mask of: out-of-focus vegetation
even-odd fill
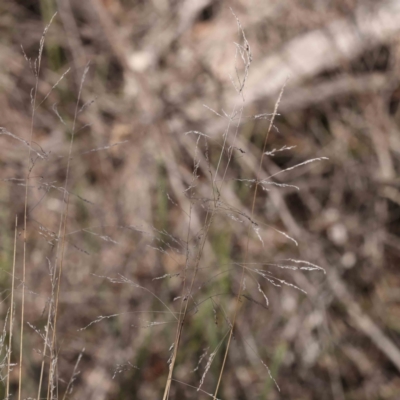
[[[243,295],[218,398],[225,399],[397,399],[400,392],[400,202],[399,59],[400,5],[398,1],[313,0],[251,1],[18,0],[0,2],[0,126],[8,130],[0,134],[0,262],[1,312],[4,319],[9,309],[15,214],[19,217],[17,248],[15,314],[12,362],[18,364],[23,246],[23,236],[27,238],[23,397],[36,397],[54,269],[60,265],[56,255],[68,157],[71,161],[68,180],[69,201],[63,268],[57,323],[57,397],[62,399],[80,353],[84,350],[69,399],[161,399],[169,371],[170,346],[175,340],[177,314],[181,303],[183,275],[193,277],[194,252],[205,243],[175,364],[170,399],[206,399],[206,393],[196,390],[212,353],[219,347],[201,389],[214,394],[235,307],[235,297],[242,283]],[[45,40],[34,121],[31,161],[24,140],[29,143],[34,62],[44,28],[57,10]],[[232,83],[246,76],[247,50],[231,6],[239,20],[251,48],[252,59],[241,100]],[[84,69],[90,59],[90,67],[83,85],[71,157],[68,153],[77,98]],[[274,106],[282,87],[286,86],[269,138],[261,170],[258,166]],[[247,267],[268,269],[275,278],[267,280],[249,270],[244,284],[240,280],[241,266],[248,248]],[[250,180],[267,178],[279,174],[258,193],[248,234],[254,186]],[[289,260],[303,260],[322,266],[326,272],[283,269],[278,267],[301,265]],[[26,174],[31,163],[26,234],[23,230]],[[18,391],[18,366],[10,374],[12,399]],[[319,156],[330,158],[281,173],[285,169]],[[210,231],[204,232],[205,219],[213,206],[216,210]],[[49,360],[47,355],[42,396],[46,398]],[[210,201],[223,180],[220,203]],[[281,285],[283,280],[303,290]],[[281,389],[279,393],[265,365]]]

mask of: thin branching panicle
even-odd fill
[[[235,310],[232,324],[223,361],[214,395],[214,399],[216,399],[221,381],[226,361],[236,322],[240,305],[240,298],[242,294],[242,289],[245,276],[245,269],[243,266],[240,280],[240,284],[238,294],[236,300]],[[277,113],[278,108],[283,94],[284,86],[281,91],[275,104],[274,112],[271,119],[270,124],[265,137],[262,154],[261,156],[257,176],[260,172],[262,167],[263,158],[266,152],[266,148],[268,140],[269,134],[273,125],[274,119]],[[250,230],[253,226],[253,224],[249,224],[247,235],[247,242],[244,259],[244,263],[247,263],[249,252]],[[258,182],[256,182],[254,190],[251,213],[251,220],[253,219],[255,208],[255,203],[257,195]]]

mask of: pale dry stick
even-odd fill
[[[240,298],[242,294],[243,282],[245,274],[245,269],[243,265],[238,294],[236,300],[234,316],[231,327],[227,345],[220,373],[214,395],[214,400],[216,400],[226,362],[229,349],[232,338],[235,325],[240,305]],[[286,81],[284,86],[282,88],[275,104],[274,110],[266,136],[264,141],[263,150],[260,160],[257,176],[259,176],[260,172],[262,168],[262,164],[265,153],[270,131],[271,131],[273,124],[287,81]],[[255,204],[259,182],[257,179],[255,186],[252,204],[251,215],[251,220],[253,220],[254,214]],[[245,255],[244,260],[244,265],[247,263],[250,237],[251,221],[249,224],[247,235],[247,242]]]
[[[8,361],[8,371],[7,375],[6,394],[6,398],[9,399],[9,380],[10,374],[11,356],[12,340],[13,326],[14,298],[15,276],[16,253],[17,231],[18,217],[16,214],[15,224],[14,247],[13,258],[12,281],[11,296],[10,315],[9,338]]]
[[[27,216],[28,196],[29,178],[34,164],[30,165],[33,137],[33,130],[35,117],[37,93],[38,91],[39,77],[45,36],[51,24],[57,13],[55,13],[46,27],[43,32],[40,42],[38,57],[35,64],[35,68],[34,72],[35,76],[35,86],[33,91],[33,95],[31,99],[32,103],[32,109],[30,133],[28,156],[28,169],[26,183],[24,206],[24,234],[23,257],[22,286],[21,326],[20,333],[20,352],[19,377],[18,400],[21,400],[22,378],[23,343],[24,322],[25,302],[25,289],[26,267],[26,254],[27,232]]]

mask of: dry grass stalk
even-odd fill
[[[6,391],[6,398],[8,399],[10,395],[9,389],[10,383],[10,379],[11,357],[12,341],[13,331],[13,327],[14,299],[15,277],[16,252],[17,234],[18,216],[16,214],[15,223],[14,243],[13,258],[12,276],[11,295],[10,314],[9,337],[8,360],[8,364],[7,368],[8,370],[7,374]]]
[[[72,151],[76,129],[77,118],[80,111],[79,107],[84,83],[88,72],[90,63],[87,63],[82,75],[77,99],[75,109],[74,117],[71,132],[71,136],[68,154],[68,159],[67,163],[66,174],[63,191],[63,203],[65,206],[61,215],[58,237],[59,239],[57,243],[57,256],[58,254],[58,247],[61,238],[61,251],[60,264],[58,269],[57,286],[55,296],[55,301],[53,323],[53,331],[52,340],[50,346],[50,368],[48,385],[47,398],[49,399],[53,398],[53,391],[56,386],[53,382],[55,375],[55,370],[57,366],[57,358],[55,349],[56,345],[57,327],[58,312],[60,289],[64,260],[64,256],[66,240],[66,228],[68,215],[69,201],[68,183],[69,179]],[[39,394],[40,392],[40,386],[39,388]]]
[[[291,147],[266,152],[267,141],[275,119],[284,88],[282,88],[273,112],[263,146],[256,178],[252,180],[237,179],[254,183],[254,189],[251,212],[243,212],[239,209],[241,205],[234,207],[221,199],[221,193],[226,181],[227,173],[235,149],[241,150],[235,146],[244,107],[244,89],[252,57],[249,46],[239,21],[235,15],[245,45],[237,45],[237,57],[243,60],[245,67],[244,78],[240,79],[238,71],[236,73],[239,84],[232,82],[240,98],[241,105],[234,107],[230,115],[224,113],[228,121],[227,128],[223,135],[222,148],[215,171],[211,166],[207,154],[205,158],[209,169],[212,195],[203,204],[206,214],[201,233],[201,240],[195,245],[196,253],[189,261],[189,248],[195,200],[189,192],[196,186],[197,170],[202,167],[200,163],[201,154],[198,154],[198,146],[203,137],[207,146],[207,135],[194,131],[198,136],[194,153],[194,165],[192,185],[183,192],[189,199],[190,208],[187,235],[186,262],[182,272],[183,279],[180,312],[175,315],[161,299],[149,290],[148,291],[165,305],[178,322],[176,330],[168,377],[164,390],[164,400],[168,400],[170,395],[172,380],[194,388],[195,387],[172,378],[173,374],[186,317],[202,303],[195,302],[194,295],[199,289],[194,287],[198,273],[209,234],[217,214],[224,214],[237,221],[237,215],[243,218],[243,222],[247,222],[247,240],[244,261],[236,265],[242,268],[239,289],[235,296],[234,315],[231,323],[223,307],[210,296],[216,322],[219,309],[223,311],[228,330],[220,343],[209,358],[197,390],[203,392],[216,400],[232,338],[235,337],[235,327],[240,309],[240,302],[244,297],[260,305],[265,306],[245,294],[246,287],[245,282],[247,272],[253,280],[268,306],[267,295],[253,275],[258,274],[275,286],[280,286],[276,281],[286,284],[283,280],[274,280],[268,275],[263,275],[262,271],[248,267],[250,234],[252,229],[264,246],[261,231],[254,218],[258,186],[267,191],[266,185],[274,185],[280,187],[291,187],[298,190],[296,186],[269,181],[270,178],[275,177],[278,173],[271,175],[265,180],[260,180],[264,155],[273,156],[275,152],[286,150]],[[77,116],[84,106],[78,111],[83,83],[87,72],[87,67],[82,78],[77,101],[68,156],[68,162],[64,188],[57,188],[63,195],[63,209],[61,215],[58,235],[54,234],[57,242],[56,260],[52,277],[52,290],[50,299],[40,377],[37,397],[40,399],[47,347],[50,349],[50,368],[47,393],[47,399],[58,398],[58,372],[57,325],[59,318],[59,303],[66,242],[66,228],[68,216],[69,196],[68,185],[70,166]],[[21,395],[22,367],[22,346],[25,298],[26,244],[27,233],[28,189],[34,162],[32,160],[25,183],[24,246],[20,365],[19,398]],[[228,340],[214,395],[202,391],[201,387],[217,353],[225,341],[228,336]],[[48,98],[49,92],[37,108],[35,105],[37,86],[40,65],[40,61],[35,68],[36,88],[32,97],[33,109],[30,141],[25,143],[29,146],[29,161],[34,150],[32,146],[34,111]],[[281,173],[323,158],[316,158],[280,171]],[[146,289],[122,277],[119,281],[110,281],[114,283],[129,283],[139,288]],[[91,322],[87,327],[104,319],[120,315],[114,314]],[[112,147],[103,145],[82,154]],[[118,244],[108,236],[100,236],[103,240]],[[175,276],[172,274],[165,274],[152,280]],[[99,235],[86,228],[81,231],[94,235]],[[186,275],[189,269],[194,270],[190,280]],[[71,388],[72,382],[64,393],[64,399]],[[58,111],[54,109],[61,122],[65,124]],[[68,70],[51,89],[52,91],[66,74]],[[268,371],[271,378],[275,382],[266,364],[261,361]],[[71,383],[76,373],[77,363],[71,378]],[[233,127],[234,133],[232,139],[228,136]],[[188,307],[191,300],[194,304],[193,310]],[[275,230],[288,238],[295,241],[283,232]],[[154,326],[161,323],[151,322],[148,326]],[[307,267],[299,267],[299,269],[311,269],[311,264]],[[44,48],[41,40],[40,57]],[[277,265],[277,267],[295,269],[292,266],[288,267]],[[217,275],[206,281],[202,286],[214,279]],[[10,323],[10,346],[12,328]],[[50,342],[49,336],[52,329],[52,338]],[[14,248],[14,267],[15,263],[15,243]],[[290,260],[296,264],[298,260]],[[221,271],[219,275],[228,271]],[[233,126],[238,121],[237,125]]]
[[[240,306],[240,300],[242,293],[245,275],[245,268],[243,265],[242,270],[238,294],[236,299],[235,310],[231,329],[229,335],[226,349],[216,388],[214,394],[214,400],[216,399],[222,378],[223,373],[228,353],[236,322]],[[285,86],[283,86],[280,93],[275,105],[274,111],[265,137],[262,154],[261,156],[257,174],[258,176],[262,168],[262,164],[266,151],[267,144],[270,132],[272,128],[274,120],[278,110],[279,104],[281,100]],[[250,233],[252,226],[250,222],[248,226],[247,238],[247,242],[244,260],[244,264],[246,264],[248,260],[249,250]],[[254,217],[255,203],[259,184],[258,179],[255,185],[251,213],[251,221]]]
[[[224,183],[227,171],[231,162],[234,146],[228,150],[228,158],[219,187],[217,180],[219,170],[221,166],[222,159],[225,153],[227,145],[227,141],[232,122],[238,117],[241,121],[243,110],[242,104],[237,111],[237,106],[235,105],[230,116],[228,118],[228,123],[223,136],[223,143],[216,169],[214,176],[212,180],[213,208],[207,208],[203,229],[203,233],[195,260],[194,271],[187,291],[186,280],[186,270],[188,267],[188,249],[184,274],[179,319],[171,362],[169,366],[169,372],[164,393],[163,400],[168,400],[172,381],[173,372],[180,343],[184,324],[188,309],[188,305],[193,292],[193,288],[197,275],[207,238],[215,216],[220,206],[221,193]],[[244,98],[243,91],[248,77],[249,69],[252,59],[250,47],[238,18],[231,8],[231,11],[237,22],[239,32],[243,40],[243,46],[236,43],[236,58],[241,58],[245,67],[244,76],[241,80],[237,69],[235,70],[237,83],[231,77],[232,83],[240,97],[241,102],[244,103]],[[193,173],[193,180],[192,185],[197,176],[197,169],[200,163],[194,160],[195,165]],[[234,131],[234,144],[238,133],[240,122],[239,121]],[[189,211],[188,237],[189,239],[192,204]],[[206,135],[199,134],[197,144],[203,135],[206,141]],[[208,369],[210,367],[214,357],[209,359]]]
[[[31,121],[29,140],[29,147],[27,160],[28,164],[28,169],[26,177],[25,186],[24,215],[23,257],[22,284],[21,317],[20,340],[19,378],[18,400],[21,400],[22,380],[23,345],[24,321],[25,308],[26,262],[27,230],[28,195],[28,188],[32,170],[34,166],[34,161],[31,160],[32,147],[35,116],[40,72],[45,39],[46,34],[51,24],[57,13],[55,13],[44,30],[40,42],[38,56],[33,65],[33,71],[35,78],[35,86],[31,95],[31,104],[32,108]],[[28,62],[31,61],[25,56]]]

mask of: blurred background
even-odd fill
[[[80,353],[84,350],[70,399],[162,399],[175,334],[185,265],[188,279],[193,276],[194,254],[205,240],[176,363],[170,399],[210,398],[197,389],[209,361],[213,361],[200,389],[214,394],[238,291],[243,259],[248,263],[238,319],[219,393],[220,399],[398,399],[400,391],[400,178],[400,108],[400,1],[339,0],[221,1],[129,0],[7,0],[0,3],[0,125],[5,128],[0,135],[0,311],[4,319],[9,307],[15,214],[19,216],[16,276],[16,316],[20,314],[25,183],[28,167],[33,164],[29,186],[27,245],[26,312],[23,375],[23,397],[36,397],[51,287],[51,274],[57,266],[56,254],[73,120],[84,68],[90,62],[81,93],[68,178],[69,206],[57,338],[59,398],[63,396]],[[29,141],[31,121],[31,90],[35,85],[34,69],[43,30],[56,11],[56,15],[47,33],[40,67],[31,159],[25,141]],[[274,107],[282,87],[286,86],[269,136],[262,168],[258,167]],[[278,173],[258,192],[250,223],[255,179],[266,179]],[[324,268],[326,272],[294,269],[306,265],[287,260],[305,260]],[[211,229],[204,229],[205,216],[216,206]],[[11,372],[12,394],[17,392],[18,369]],[[15,334],[12,360],[17,363],[19,339]],[[292,166],[320,157],[328,157],[282,173]],[[220,204],[213,203],[216,185],[220,190]],[[236,89],[244,83],[242,94]]]

